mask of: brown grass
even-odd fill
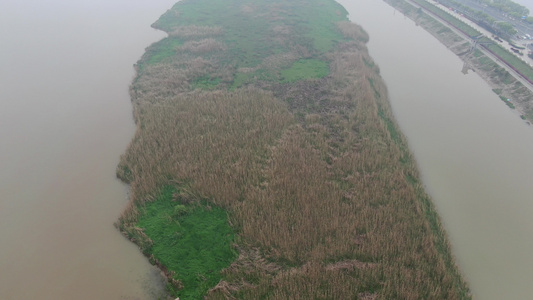
[[[193,53],[202,54],[206,54],[210,52],[219,51],[223,51],[226,47],[221,43],[211,38],[204,39],[197,41],[189,41],[185,42],[183,46],[179,47],[179,50],[184,51],[188,51]]]
[[[362,27],[354,23],[347,21],[342,21],[337,24],[338,27],[341,32],[344,36],[352,39],[361,41],[365,43],[368,42],[369,38],[368,34],[366,33]]]
[[[223,29],[218,26],[200,26],[192,25],[190,26],[181,26],[175,29],[169,33],[170,36],[189,39],[194,38],[211,37],[220,35],[223,33]]]

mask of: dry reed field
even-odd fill
[[[392,115],[385,85],[365,45],[369,38],[361,27],[347,22],[345,10],[335,2],[327,0],[269,1],[264,3],[252,1],[183,0],[162,16],[155,26],[169,32],[168,38],[151,46],[138,64],[138,75],[131,88],[137,131],[117,170],[117,176],[131,185],[131,201],[117,224],[169,277],[169,292],[184,299],[206,298],[211,299],[466,299],[471,297],[451,255],[448,242],[433,206],[422,188],[415,163]],[[220,268],[207,264],[205,272],[194,269],[179,269],[188,262],[179,249],[192,246],[190,251],[203,253],[205,246],[199,245],[200,235],[186,243],[187,221],[198,210],[215,212],[222,208],[224,220],[234,234],[224,234],[225,249],[231,249]],[[158,233],[174,226],[179,233],[166,232],[161,239]],[[213,254],[205,254],[198,263],[211,261]],[[222,227],[208,229],[216,234]]]

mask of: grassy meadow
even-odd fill
[[[452,258],[447,239],[431,201],[423,190],[416,167],[405,140],[392,116],[386,88],[365,45],[369,38],[362,28],[347,21],[347,13],[343,7],[331,0],[260,1],[244,0],[182,0],[163,15],[153,26],[168,32],[169,36],[149,47],[137,66],[138,74],[130,88],[137,130],[117,169],[117,176],[131,185],[130,203],[116,224],[167,276],[169,294],[182,299],[388,299],[469,299],[469,291]]]

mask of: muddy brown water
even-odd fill
[[[431,195],[450,238],[454,255],[476,299],[532,299],[533,288],[533,128],[525,123],[494,94],[491,89],[476,73],[462,74],[462,61],[423,29],[382,1],[370,0],[340,0],[349,12],[351,20],[362,25],[370,35],[369,50],[371,55],[380,66],[381,74],[387,84],[394,113],[419,165],[425,186]]]
[[[145,47],[165,35],[149,26],[176,1],[172,0],[86,0],[74,1],[52,0],[43,1],[27,0],[16,1],[0,0],[0,299],[149,299],[160,294],[159,272],[147,262],[135,245],[123,238],[113,225],[127,202],[127,189],[115,177],[115,168],[134,132],[128,86],[134,75],[133,65],[142,55]]]

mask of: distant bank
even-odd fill
[[[474,50],[474,36],[479,35],[479,32],[437,7],[424,0],[407,1],[403,0],[384,0],[403,13],[429,32],[456,54],[465,62],[464,72],[474,70],[490,85],[495,93],[511,108],[516,110],[521,118],[529,122],[533,121],[533,92],[521,82],[522,80],[516,78],[505,68],[510,68],[522,73],[530,82],[533,77],[533,70],[502,48],[494,45],[485,48],[483,52],[479,50],[484,47],[482,38]],[[503,64],[499,59],[505,61]]]

